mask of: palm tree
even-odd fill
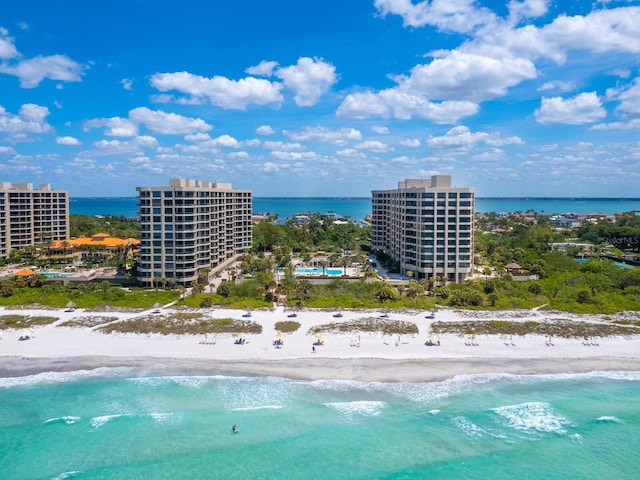
[[[63,240],[60,245],[62,247],[63,251],[63,256],[65,256],[65,258],[67,254],[67,250],[71,245],[67,240]]]
[[[325,258],[320,258],[317,263],[322,267],[322,274],[325,275],[325,270],[328,265],[329,261]]]

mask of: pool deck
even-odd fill
[[[357,267],[328,267],[324,269],[324,274],[322,268],[299,268],[293,273],[297,277],[321,277],[326,276],[339,278],[343,276],[350,277],[357,277],[361,275],[361,270]],[[342,273],[331,273],[339,270]]]

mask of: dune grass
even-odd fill
[[[527,321],[523,322],[500,320],[487,321],[475,320],[467,320],[458,322],[433,322],[430,329],[435,333],[443,333],[463,335],[521,335],[534,334],[547,336],[571,338],[576,337],[600,337],[617,336],[640,335],[640,328],[632,325],[627,325],[600,323],[594,323],[568,320],[564,321],[551,321],[541,322]]]
[[[37,326],[50,324],[58,320],[58,317],[42,316],[35,316],[17,315],[6,315],[0,316],[0,330],[29,328]]]
[[[313,327],[309,331],[310,334],[328,333],[332,332],[345,333],[355,333],[362,332],[373,333],[377,332],[389,335],[404,334],[418,334],[418,327],[414,323],[405,321],[389,320],[371,317],[341,322],[333,322]]]
[[[215,319],[206,318],[200,313],[187,313],[182,312],[164,316],[148,315],[109,324],[97,329],[104,333],[123,333],[176,335],[233,334],[241,333],[254,334],[262,333],[262,325],[252,321],[238,320],[229,318]]]

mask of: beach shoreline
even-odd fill
[[[632,326],[630,334],[596,338],[568,337],[547,337],[540,335],[470,335],[439,333],[437,344],[430,343],[433,333],[431,326],[434,321],[459,322],[497,318],[526,321],[604,322],[597,316],[573,315],[536,309],[524,311],[474,312],[441,308],[432,320],[429,312],[343,311],[342,321],[389,316],[394,320],[415,323],[418,334],[385,335],[381,332],[353,332],[323,331],[323,345],[318,345],[314,329],[336,323],[335,311],[299,310],[295,320],[300,323],[300,329],[286,334],[278,333],[276,323],[287,319],[290,312],[280,308],[252,312],[251,319],[262,326],[262,333],[246,334],[246,343],[237,345],[238,335],[220,334],[208,336],[119,333],[102,333],[94,327],[64,326],[66,322],[89,316],[103,316],[117,322],[131,320],[154,311],[158,319],[168,318],[176,311],[170,307],[140,312],[91,312],[20,308],[19,314],[27,316],[53,316],[57,319],[50,324],[33,327],[26,342],[18,339],[28,331],[6,329],[0,332],[0,377],[17,377],[49,372],[67,372],[97,369],[101,367],[128,367],[185,374],[282,377],[297,380],[348,380],[368,382],[416,382],[439,381],[463,375],[499,374],[532,375],[583,373],[597,371],[640,371],[640,336]],[[228,309],[207,309],[204,314],[209,318],[245,318],[246,312]],[[16,309],[0,308],[0,315],[17,313]]]
[[[228,361],[197,358],[122,357],[85,356],[56,358],[0,357],[0,378],[22,377],[52,372],[67,372],[90,371],[102,368],[126,368],[155,371],[161,371],[165,374],[186,375],[257,376],[286,378],[292,380],[309,381],[332,380],[393,383],[410,382],[433,382],[447,380],[466,375],[511,375],[518,376],[580,374],[595,372],[640,371],[640,358],[603,357],[599,358],[544,359],[536,358],[493,359],[489,358],[461,359],[394,359],[376,358],[340,359],[334,358]]]

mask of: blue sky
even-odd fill
[[[395,188],[399,180],[449,173],[455,185],[475,187],[478,196],[640,197],[640,1],[576,1],[366,0],[307,2],[288,0],[219,2],[150,0],[108,2],[24,0],[6,3],[0,12],[0,182],[49,183],[76,196],[136,196],[135,186],[166,186],[170,177],[229,182],[236,188],[251,189],[255,196],[369,196],[372,189]]]

